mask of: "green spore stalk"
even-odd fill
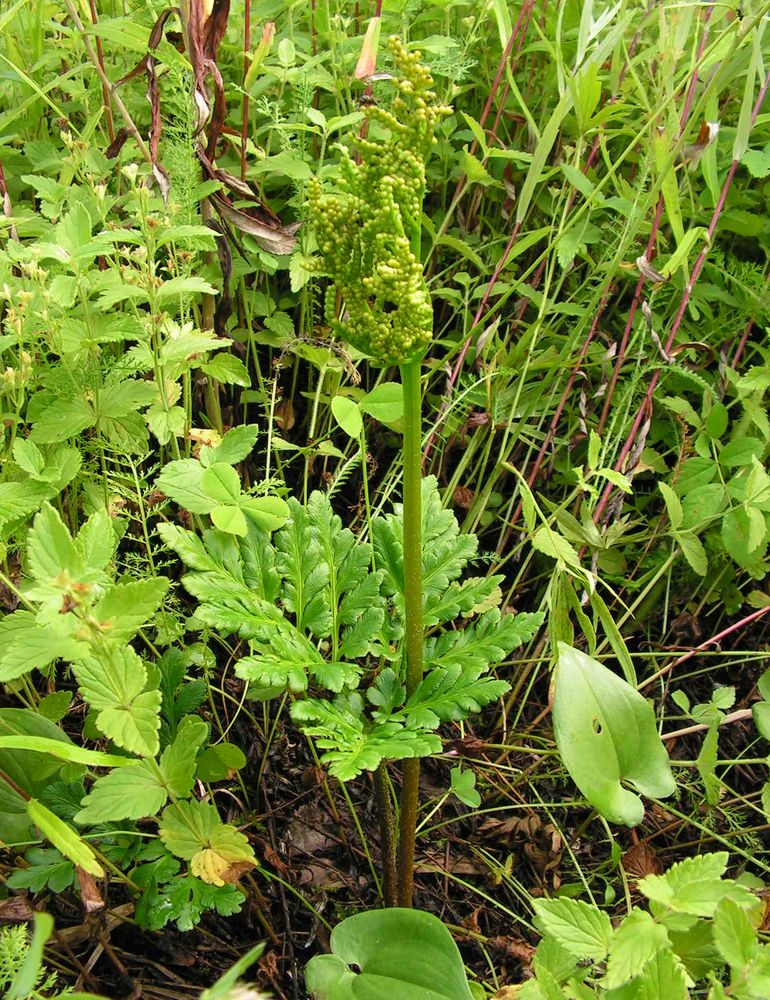
[[[309,203],[316,226],[320,255],[319,272],[331,277],[325,300],[326,319],[335,335],[368,356],[377,365],[398,365],[423,357],[432,339],[432,307],[419,254],[422,204],[425,190],[425,164],[433,145],[435,124],[451,110],[439,104],[428,69],[420,63],[419,52],[408,53],[398,38],[391,38],[387,44],[395,63],[397,95],[389,109],[371,104],[364,111],[368,121],[367,138],[359,137],[354,141],[356,158],[343,146],[337,193],[324,193],[316,177],[309,182]]]
[[[421,406],[420,363],[432,340],[433,309],[421,262],[421,213],[426,184],[426,162],[432,149],[436,124],[452,110],[439,103],[429,70],[421,62],[420,52],[408,52],[398,37],[391,37],[387,44],[395,66],[396,95],[388,109],[372,103],[364,109],[369,128],[354,141],[355,157],[343,146],[338,189],[333,195],[324,192],[316,178],[309,185],[309,203],[316,226],[320,255],[318,271],[331,277],[325,296],[325,317],[334,335],[368,356],[374,365],[400,365],[404,399],[403,467],[404,471],[404,588],[406,612],[403,674],[408,696],[417,688],[423,678],[423,611],[421,513]],[[404,764],[399,835],[397,899],[400,905],[412,905],[414,851],[419,787],[419,759]]]

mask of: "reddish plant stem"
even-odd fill
[[[464,344],[459,358],[450,376],[445,396],[432,433],[427,442],[423,457],[424,463],[428,459],[440,425],[447,412],[452,392],[463,366],[472,338],[472,333]],[[478,324],[489,297],[515,241],[521,224],[517,224],[496,270],[486,290],[473,324],[474,328]],[[491,98],[499,85],[524,9],[524,5],[507,45],[495,78],[490,96],[480,120],[483,128],[491,106]],[[650,0],[642,18],[642,22],[633,36],[628,55],[629,61],[640,39],[644,22],[654,8],[655,0]],[[515,70],[534,7],[534,0],[528,6],[512,70]],[[492,135],[496,136],[509,89],[507,80],[492,129]],[[582,171],[586,175],[596,159],[600,144],[600,137],[598,133]],[[545,257],[537,267],[531,283],[536,290],[539,286],[547,263]],[[520,323],[529,302],[524,297],[518,308],[516,317],[511,326],[511,332]],[[625,62],[618,79],[618,92],[610,98],[611,105],[617,101],[620,87],[628,71],[629,62]],[[568,201],[567,212],[571,211],[578,194],[577,189],[573,188]],[[462,176],[455,191],[453,209],[459,201],[464,177]],[[576,378],[577,367],[570,379],[567,392]],[[580,356],[581,361],[593,333],[591,333]],[[600,317],[598,313],[592,327],[594,333]],[[470,152],[477,150],[475,139]],[[509,526],[509,531],[515,521],[515,517]],[[606,305],[605,301],[601,308],[602,313]],[[539,465],[532,478],[537,475]],[[520,515],[520,504],[517,510]]]
[[[597,331],[599,322],[607,305],[611,289],[610,288],[602,298],[588,333],[581,346],[579,354],[562,394],[534,463],[527,477],[527,485],[532,488],[541,468],[544,458],[556,433],[564,409],[583,360],[590,345]],[[522,502],[520,499],[508,523],[497,549],[498,553],[503,551],[512,532],[522,512]]]
[[[741,629],[762,617],[770,611],[769,604],[734,623],[712,637],[706,640],[662,668],[638,685],[639,690],[646,688],[662,677],[670,673],[676,668],[710,646],[715,645],[731,634]]]
[[[114,124],[112,113],[109,88],[104,81],[106,75],[101,37],[97,34],[96,39],[96,52],[98,61],[102,71],[102,89],[104,110],[110,144],[114,142],[115,137]],[[98,16],[95,3],[95,0],[89,0],[90,11],[92,22],[95,27],[98,23]]]
[[[633,296],[627,320],[619,346],[615,363],[605,397],[597,429],[599,435],[605,427],[610,411],[621,369],[624,363],[627,348],[636,314],[640,303],[645,280],[644,276],[640,274]],[[694,98],[695,89],[699,75],[699,64],[704,52],[709,34],[709,24],[713,9],[712,5],[705,10],[703,30],[696,58],[695,67],[691,75],[681,114],[677,142],[681,138],[687,125]],[[664,199],[662,191],[659,196],[651,232],[645,252],[645,257],[648,262],[652,262],[656,254],[656,244],[664,207]]]
[[[493,123],[488,133],[490,143],[497,141],[504,147],[497,134],[510,90],[510,78],[515,74],[529,23],[534,7],[534,0],[523,4],[516,23],[513,28],[509,42],[506,46],[506,52],[518,32],[518,44],[503,86]],[[476,213],[483,197],[483,188],[475,188],[465,222],[468,231],[472,228]],[[491,108],[493,99],[500,85],[499,72],[491,89],[480,123],[483,130]],[[451,209],[454,213],[465,193],[463,189],[467,179],[463,173],[456,188]],[[475,138],[470,149],[472,154],[476,152],[478,145]],[[505,67],[506,57],[504,52],[501,67]]]
[[[731,368],[736,369],[754,325],[754,320],[752,317],[748,322],[733,356],[731,363]]]
[[[534,0],[525,0],[521,7],[520,11],[502,55],[486,101],[479,119],[479,126],[484,129],[505,73],[506,66],[510,58],[526,12],[526,24],[521,36],[516,58],[517,59],[528,23],[534,6]],[[500,102],[492,132],[496,135],[496,129],[500,120],[509,89],[506,81],[504,92]],[[463,172],[459,178],[452,201],[456,206],[467,177]],[[470,154],[474,155],[478,149],[478,143],[475,137],[470,147]],[[515,60],[510,71],[515,71]]]
[[[521,53],[531,17],[534,9],[534,0],[532,2],[524,5],[526,8],[526,13],[518,41],[516,55],[511,65],[511,74],[515,73]],[[503,90],[492,127],[491,132],[492,136],[496,136],[504,111],[507,98],[510,91],[510,81],[506,78]]]
[[[665,353],[669,354],[684,317],[695,283],[702,269],[737,168],[740,161],[733,160],[727,174],[709,225],[706,239],[694,266],[664,347]],[[630,432],[621,450],[614,467],[617,471],[622,471],[625,460],[632,448],[638,432],[651,404],[654,391],[660,379],[661,371],[657,370],[653,374],[643,400],[639,407]],[[614,490],[614,485],[608,483],[594,513],[594,521],[599,521]],[[752,112],[751,123],[755,120],[770,84],[770,73],[768,73],[761,87]]]
[[[244,15],[243,68],[242,82],[244,86],[244,90],[242,106],[241,151],[240,163],[241,167],[241,179],[245,181],[247,162],[246,151],[247,145],[249,110],[250,101],[249,96],[245,89],[245,81],[249,66],[249,54],[251,50],[251,0],[245,0]]]

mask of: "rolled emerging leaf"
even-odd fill
[[[359,80],[365,79],[373,75],[375,71],[381,26],[381,18],[377,16],[370,19],[357,65],[354,74],[355,78]]]

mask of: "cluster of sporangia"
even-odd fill
[[[398,37],[391,37],[387,43],[395,64],[397,94],[388,110],[372,103],[364,109],[369,125],[366,138],[355,139],[356,159],[343,147],[340,166],[339,193],[325,196],[316,177],[309,183],[309,203],[316,227],[321,258],[318,270],[332,279],[326,293],[325,314],[333,333],[382,365],[400,364],[425,354],[432,336],[432,306],[420,263],[412,248],[414,235],[419,236],[425,181],[425,164],[434,141],[435,123],[452,110],[439,104],[428,69],[420,63],[420,52],[408,53]]]

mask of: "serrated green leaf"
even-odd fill
[[[755,928],[745,910],[731,899],[723,899],[716,908],[713,925],[714,941],[719,952],[726,963],[734,970],[741,971],[749,964],[757,952],[759,947]]]
[[[204,469],[201,478],[201,487],[205,493],[215,505],[229,505],[238,503],[241,493],[240,481],[237,471],[231,466],[221,462],[217,462]]]
[[[441,604],[451,583],[459,578],[477,551],[478,541],[474,535],[461,535],[456,517],[451,511],[443,509],[435,477],[429,476],[422,480],[422,500],[423,588],[426,624],[435,619],[433,608]],[[377,567],[383,570],[385,592],[392,596],[400,619],[404,618],[403,543],[403,506],[397,503],[392,514],[374,521],[372,528]]]
[[[122,706],[101,709],[96,718],[96,724],[102,733],[124,748],[141,756],[153,756],[157,753],[159,745],[158,732],[160,725],[159,713],[161,704],[161,695],[158,690],[143,692],[134,698],[129,707]]]
[[[195,716],[188,716],[181,721],[175,740],[164,750],[159,762],[160,772],[164,786],[174,798],[183,798],[190,794],[193,784],[196,771],[196,755],[208,736],[208,727],[203,720]]]
[[[565,899],[533,900],[534,911],[542,927],[557,940],[561,946],[578,959],[590,959],[602,962],[607,955],[612,942],[613,932],[609,916],[595,906],[581,900]]]
[[[17,869],[8,876],[6,883],[11,889],[29,889],[34,892],[39,892],[46,888],[55,893],[62,893],[72,885],[76,877],[75,869],[71,861],[65,859],[58,850],[50,849],[32,848],[26,854],[26,858],[29,863],[29,867]]]
[[[54,722],[58,722],[67,715],[72,701],[72,693],[68,691],[63,690],[52,692],[44,697],[38,704],[37,709],[41,716]]]
[[[34,669],[43,669],[58,658],[71,660],[82,656],[88,649],[87,645],[72,638],[59,623],[39,625],[33,612],[22,610],[0,619],[0,682],[7,682],[23,675]]]
[[[74,541],[75,547],[84,564],[91,569],[104,570],[113,558],[117,542],[112,520],[106,510],[99,510],[90,516],[80,529]]]
[[[291,289],[293,293],[300,291],[307,283],[314,273],[307,268],[308,260],[301,252],[295,252],[290,259],[289,268]]]
[[[677,912],[706,917],[712,917],[718,904],[729,892],[730,884],[722,880],[727,866],[728,856],[726,852],[714,852],[689,858],[675,864],[663,875],[649,875],[638,882],[638,889],[649,899]]]
[[[532,639],[544,621],[542,613],[524,613],[516,615],[508,614],[502,616],[496,608],[482,615],[477,622],[426,640],[425,647],[425,665],[427,671],[436,667],[459,667],[465,670],[469,669],[484,670],[502,663],[510,652]]]
[[[74,672],[83,696],[97,712],[96,725],[103,734],[125,749],[143,756],[155,756],[159,748],[158,731],[160,727],[160,715],[161,695],[159,691],[145,691],[147,672],[141,660],[131,647],[110,646],[101,658],[87,657],[75,665]]]
[[[212,462],[233,465],[247,458],[254,448],[259,430],[258,425],[241,425],[231,428],[224,436],[219,444],[212,451]]]
[[[752,705],[752,715],[754,723],[760,735],[766,740],[770,740],[770,702],[766,701],[757,702]],[[767,686],[766,680],[763,686]]]
[[[157,488],[192,513],[207,514],[216,505],[203,486],[204,469],[200,463],[192,459],[183,459],[166,463],[156,482]]]
[[[162,782],[157,765],[150,761],[136,761],[123,768],[116,769],[95,781],[90,792],[82,801],[83,808],[74,816],[77,823],[92,824],[157,815],[167,801],[168,793]]]
[[[222,886],[231,878],[230,874],[233,866],[256,867],[256,858],[246,836],[230,825],[220,823],[212,832],[206,845],[189,860],[191,873],[209,884]]]
[[[681,526],[683,519],[682,505],[679,498],[672,488],[663,482],[659,482],[658,486],[663,496],[672,529],[676,530]]]
[[[639,975],[650,960],[661,950],[670,949],[671,945],[666,928],[656,922],[647,911],[635,907],[622,921],[616,930],[609,947],[609,954],[607,966],[607,985],[611,990]]]
[[[408,700],[403,710],[411,726],[427,729],[436,729],[442,721],[462,720],[503,695],[510,687],[509,683],[480,675],[481,671],[473,668],[463,670],[462,666],[456,665],[446,668],[437,667],[431,670],[418,686]]]
[[[45,460],[40,450],[31,440],[17,437],[13,445],[13,456],[15,461],[20,468],[32,476],[39,476],[42,472],[45,466]]]
[[[84,567],[68,530],[58,513],[49,503],[45,503],[36,517],[28,536],[27,547],[27,561],[30,571],[37,581],[46,582],[64,572],[76,580]]]
[[[156,293],[156,300],[160,305],[177,300],[188,295],[195,294],[218,295],[217,289],[208,282],[195,274],[181,277],[176,277],[163,281]]]
[[[701,542],[692,532],[680,531],[675,534],[676,540],[680,547],[688,563],[695,573],[701,576],[706,576],[708,569],[708,560],[706,552]]]
[[[224,384],[235,385],[245,388],[251,387],[251,380],[248,370],[242,361],[233,354],[219,353],[200,366],[203,372],[211,378]]]
[[[221,823],[216,808],[208,803],[192,800],[174,803],[164,810],[159,831],[162,841],[173,854],[191,862],[191,871],[205,882],[223,886],[230,865],[241,863],[256,865],[256,860],[246,837],[230,825]]]
[[[226,743],[220,743],[208,748],[198,755],[196,776],[203,782],[217,782],[230,777],[232,773],[241,769],[246,765],[246,757],[242,750],[234,744]]]
[[[731,509],[725,514],[722,523],[722,539],[726,550],[737,563],[742,566],[748,566],[756,555],[761,553],[760,545],[764,539],[757,540],[748,511],[743,506]]]
[[[170,581],[162,577],[118,582],[109,588],[93,609],[93,615],[100,623],[100,627],[110,639],[129,640],[157,611],[170,585]]]
[[[208,844],[210,836],[221,823],[217,809],[209,803],[193,800],[174,803],[164,810],[159,831],[160,836],[167,849],[176,856],[189,861],[200,849]]]
[[[406,729],[397,723],[387,722],[366,729],[362,719],[340,706],[315,699],[308,699],[293,703],[291,710],[292,717],[304,731],[315,738],[319,746],[327,751],[320,759],[329,765],[330,774],[342,781],[350,780],[364,771],[374,771],[382,761],[424,756],[440,751],[441,740],[432,734]]]
[[[84,398],[60,399],[40,414],[35,421],[29,438],[39,444],[57,444],[75,436],[95,424],[97,417],[90,402]]]
[[[638,981],[638,987],[640,991],[637,995],[638,1000],[660,1000],[664,997],[668,1000],[689,1000],[684,967],[673,951],[664,949],[658,952],[645,968]]]
[[[534,533],[531,540],[533,547],[547,556],[575,569],[581,569],[579,553],[564,536],[554,529],[546,525],[541,525]]]

